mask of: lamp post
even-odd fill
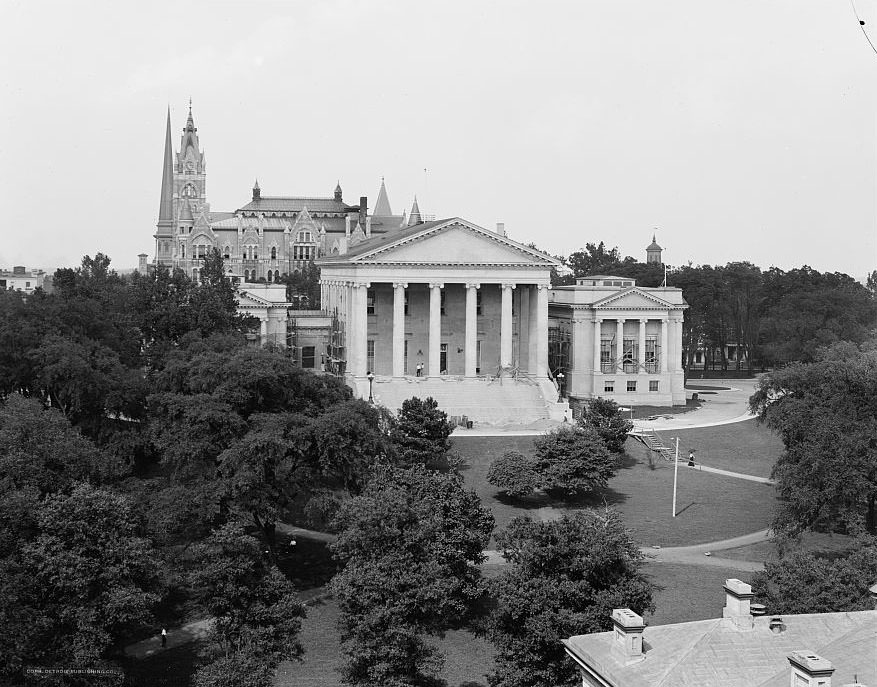
[[[561,400],[564,396],[564,380],[565,376],[563,372],[559,372],[555,375],[558,381],[558,384]]]
[[[373,382],[375,375],[370,370],[366,375],[369,382],[369,397],[368,401],[372,404],[374,403],[373,394]]]

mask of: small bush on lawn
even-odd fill
[[[539,485],[539,477],[534,460],[516,451],[508,451],[491,463],[487,473],[487,482],[504,491],[511,497],[523,497],[532,493]]]

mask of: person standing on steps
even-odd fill
[[[161,646],[162,648],[166,648],[167,640],[167,633],[165,628],[162,628],[161,633]]]

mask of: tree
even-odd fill
[[[602,439],[593,428],[580,426],[561,426],[536,439],[534,444],[536,465],[541,487],[546,490],[559,492],[568,496],[589,493],[608,486],[608,479],[613,476],[617,468],[616,458],[609,453]]]
[[[134,629],[151,620],[151,611],[158,598],[156,592],[157,568],[150,542],[138,536],[140,525],[129,499],[81,482],[67,495],[50,496],[37,509],[39,535],[22,548],[20,581],[25,590],[20,599],[24,606],[18,614],[26,628],[5,628],[12,633],[22,632],[28,659],[39,664],[93,665],[96,661],[113,657]]]
[[[873,601],[870,597],[869,588],[877,577],[877,548],[871,540],[861,548],[842,557],[831,559],[818,557],[808,552],[799,552],[783,557],[779,561],[766,563],[765,570],[754,573],[752,583],[754,592],[759,602],[764,603],[767,614],[791,614],[845,612],[873,609]]]
[[[487,622],[486,631],[497,650],[495,668],[488,681],[492,687],[536,687],[572,684],[577,677],[574,665],[565,655],[560,640],[566,637],[612,629],[610,613],[615,608],[629,608],[640,614],[654,610],[651,584],[641,569],[644,557],[615,512],[607,509],[601,512],[580,511],[551,522],[535,522],[526,518],[516,518],[497,535],[497,544],[510,566],[491,582],[490,588],[497,605]]]
[[[404,465],[429,464],[441,459],[450,448],[449,437],[453,429],[447,418],[446,413],[438,408],[438,403],[430,397],[423,400],[417,397],[404,400],[391,433],[392,439],[397,448],[399,458]]]
[[[875,532],[877,524],[877,352],[843,344],[824,350],[819,361],[809,364],[795,364],[762,377],[757,390],[750,400],[750,406],[762,422],[781,435],[785,450],[774,467],[773,474],[781,500],[772,524],[779,533],[794,535],[806,529],[819,529]]]
[[[441,660],[435,649],[424,641],[424,635],[435,634],[467,622],[485,590],[477,566],[484,558],[482,553],[493,527],[493,519],[474,492],[465,489],[459,474],[433,472],[420,465],[408,469],[380,468],[361,494],[343,503],[336,520],[339,538],[332,548],[345,565],[331,583],[341,606],[340,629],[345,651],[344,681],[354,685],[432,685]]]
[[[96,483],[107,483],[119,478],[126,472],[123,466],[116,464],[73,428],[59,411],[46,408],[34,399],[11,395],[0,407],[0,481],[6,481],[10,488],[21,490],[33,488],[42,496],[69,489],[74,482],[89,480]]]
[[[194,550],[190,581],[215,622],[209,633],[208,645],[202,656],[211,661],[196,672],[195,683],[197,687],[218,687],[231,684],[252,687],[268,687],[272,684],[275,670],[282,661],[300,659],[303,651],[298,636],[305,613],[292,585],[274,565],[263,555],[256,539],[248,535],[240,523],[230,522],[217,530]]]
[[[508,451],[492,462],[488,470],[487,479],[489,483],[506,492],[510,497],[521,497],[529,495],[540,485],[538,468],[535,461],[516,451]]]
[[[613,453],[619,454],[624,451],[624,445],[629,432],[633,429],[633,423],[622,415],[618,405],[614,400],[597,397],[589,401],[584,408],[579,424],[584,427],[593,427],[603,440],[608,450]]]

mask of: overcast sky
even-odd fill
[[[178,146],[189,97],[207,161],[207,197],[213,210],[234,210],[248,202],[255,176],[265,195],[331,195],[339,178],[349,203],[366,194],[372,207],[383,175],[394,213],[409,207],[416,193],[423,211],[438,217],[460,216],[488,228],[503,220],[511,237],[560,255],[601,240],[643,260],[654,227],[669,264],[721,264],[738,259],[786,269],[804,264],[861,278],[877,266],[875,143],[877,63],[847,0],[666,0],[523,2],[372,0],[293,2],[49,2],[0,0],[4,29],[0,49],[0,267],[74,265],[84,253],[107,252],[117,268],[133,267],[141,251],[153,258],[167,105],[171,108],[174,146]],[[877,42],[877,0],[856,0],[856,7]]]

